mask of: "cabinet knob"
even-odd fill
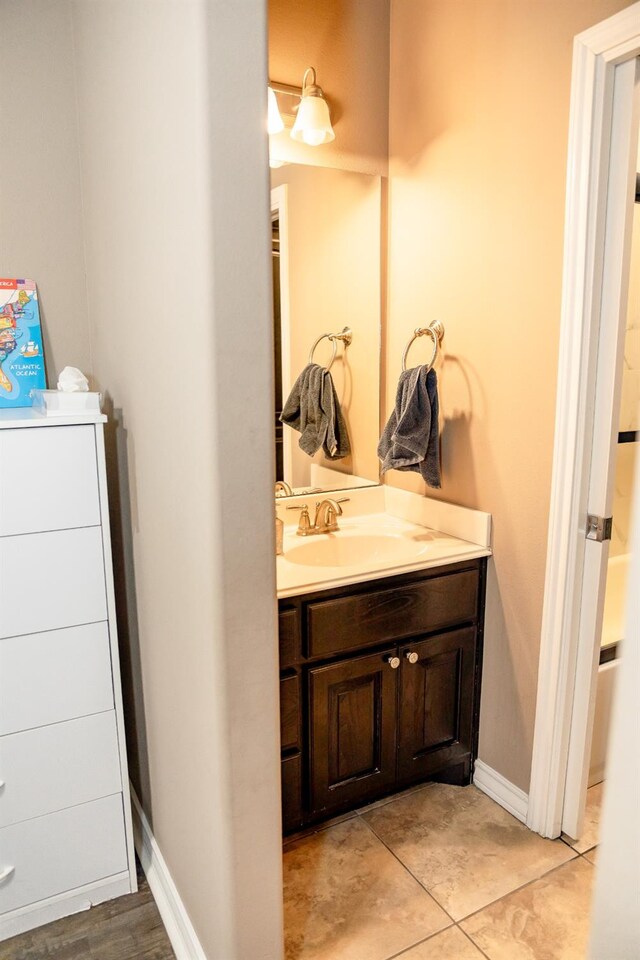
[[[413,651],[406,651],[405,656],[409,663],[414,664],[418,662],[419,656],[417,652]]]
[[[400,658],[394,655],[389,655],[391,656],[386,657],[386,661],[392,669],[397,669],[400,665]]]
[[[0,883],[6,880],[13,874],[15,870],[15,866],[6,866],[4,869],[0,870]]]

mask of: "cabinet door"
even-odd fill
[[[400,670],[398,771],[399,779],[403,782],[428,776],[443,768],[469,759],[471,753],[475,663],[475,629],[467,628],[405,645],[400,650],[401,665]]]
[[[281,761],[282,816],[283,832],[287,833],[300,828],[303,822],[302,805],[302,759],[300,753],[286,758]]]
[[[387,660],[397,653],[393,648],[374,655],[354,658],[338,663],[309,670],[311,811],[314,815],[331,811],[344,805],[362,803],[392,786],[395,780],[396,752],[396,712],[397,672]]]

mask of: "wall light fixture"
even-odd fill
[[[281,132],[284,128],[284,122],[281,116],[275,92],[271,87],[268,87],[268,121],[267,126],[269,135],[273,135]]]
[[[333,141],[336,137],[331,122],[329,107],[321,88],[317,85],[315,69],[310,67],[305,72],[301,88],[270,82],[269,87],[269,113],[268,126],[269,134],[278,133],[286,126],[292,126],[290,137],[296,141],[312,146],[316,146]]]

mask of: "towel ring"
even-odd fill
[[[402,370],[406,372],[406,363],[409,350],[416,339],[424,335],[430,335],[433,341],[433,351],[427,367],[427,372],[431,369],[436,359],[438,348],[444,336],[444,327],[440,320],[435,320],[427,328],[416,328],[413,335],[407,344],[404,351],[402,359]]]
[[[349,327],[345,327],[341,333],[337,334],[325,333],[318,337],[311,349],[308,360],[309,364],[313,363],[313,357],[315,349],[323,339],[328,338],[332,343],[333,350],[330,362],[325,368],[328,372],[336,358],[337,352],[337,341],[342,340],[346,347],[352,343],[352,331]]]

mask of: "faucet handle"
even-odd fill
[[[307,504],[301,504],[299,505],[291,505],[286,507],[287,510],[297,510],[301,511],[297,534],[304,537],[310,531],[311,525]]]

